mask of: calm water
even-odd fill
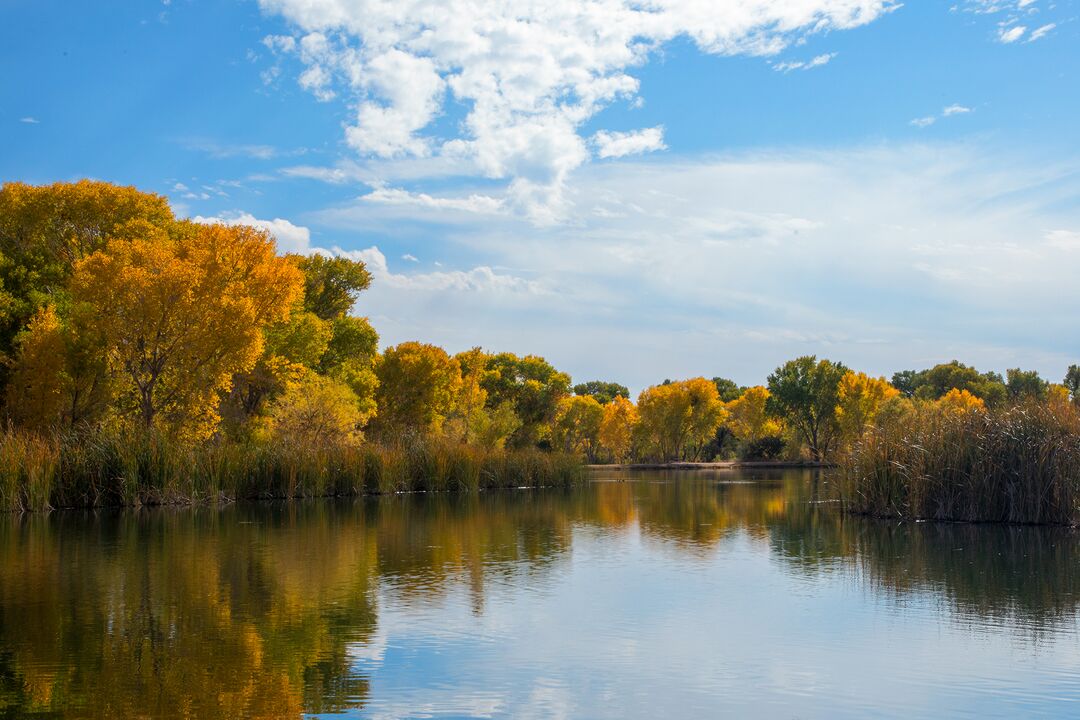
[[[0,518],[0,717],[281,717],[343,713],[357,718],[553,718],[1080,717],[1080,535],[1066,530],[891,524],[840,517],[822,498],[824,481],[808,473],[606,473],[579,490],[394,497],[340,502]]]

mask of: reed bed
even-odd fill
[[[889,419],[867,431],[844,460],[836,485],[842,505],[848,512],[883,517],[950,521],[1080,525],[1080,413],[1074,405],[1063,403],[1031,403],[988,412],[949,412],[928,404]]]
[[[394,446],[367,444],[330,444],[314,447],[283,443],[217,442],[192,446],[181,444],[161,435],[97,432],[54,437],[42,437],[11,430],[0,433],[0,511],[32,511],[56,508],[185,504],[258,499],[279,499],[424,491],[463,491],[517,487],[568,486],[584,478],[584,467],[577,457],[531,450],[488,450],[437,440],[416,440]]]

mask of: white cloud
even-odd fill
[[[422,291],[426,293],[452,292],[457,293],[501,293],[541,295],[546,292],[540,283],[511,275],[500,273],[487,266],[480,266],[467,271],[446,271],[406,274],[391,272],[385,255],[376,245],[365,249],[350,251],[335,248],[334,252],[364,262],[373,277],[373,290],[380,289],[394,291]]]
[[[367,194],[363,195],[360,199],[366,202],[393,205],[402,205],[417,206],[430,209],[449,210],[454,210],[472,213],[489,214],[499,213],[503,208],[503,202],[499,199],[485,195],[473,194],[466,197],[457,197],[451,198],[441,197],[437,198],[425,193],[414,193],[400,189],[379,187]]]
[[[808,70],[825,65],[835,58],[838,53],[833,52],[816,56],[808,61],[789,61],[777,63],[773,65],[774,70],[785,73],[795,70]]]
[[[913,119],[908,124],[920,128],[926,128],[936,123],[938,119],[942,119],[973,112],[973,109],[956,103],[943,108],[940,114],[936,116],[932,115]]]
[[[592,139],[597,151],[597,156],[601,158],[614,158],[666,149],[663,139],[663,126],[657,126],[652,128],[629,132],[616,132],[600,131],[595,134]]]
[[[279,251],[284,252],[307,254],[313,250],[310,243],[311,237],[310,230],[306,227],[296,225],[286,219],[276,218],[271,220],[259,219],[248,213],[239,212],[217,217],[196,216],[192,218],[193,222],[210,224],[215,223],[230,225],[247,225],[268,231],[276,240]]]
[[[1055,230],[1047,233],[1045,238],[1049,246],[1062,250],[1071,251],[1080,250],[1080,231]]]
[[[26,124],[40,124],[39,120],[35,118],[30,116],[20,118],[20,122]]]
[[[1028,39],[1028,42],[1034,42],[1044,37],[1057,27],[1056,23],[1049,23],[1038,28],[1031,33]]]
[[[1009,44],[1018,41],[1023,36],[1027,29],[1025,26],[1019,25],[1015,25],[1010,27],[1003,27],[999,29],[998,40],[1004,44]]]
[[[347,144],[362,154],[383,157],[443,157],[470,161],[476,174],[508,180],[507,199],[516,209],[542,221],[554,221],[565,211],[563,190],[569,174],[589,160],[588,146],[578,132],[585,122],[616,100],[636,103],[639,83],[629,72],[646,62],[652,52],[665,43],[683,35],[709,54],[770,56],[810,34],[855,28],[870,23],[899,6],[895,0],[754,0],[719,5],[698,0],[654,0],[646,4],[630,0],[572,0],[484,2],[453,0],[442,2],[381,2],[374,0],[258,0],[264,12],[282,15],[297,28],[293,36],[270,36],[263,42],[275,52],[296,55],[305,67],[299,82],[321,98],[340,91],[354,99],[354,115],[345,132]],[[449,100],[467,108],[457,138],[424,133]],[[812,67],[826,63],[833,55],[823,55],[803,64]]]
[[[415,256],[411,254],[407,253],[401,256],[401,259],[409,262],[418,263],[419,259]]]

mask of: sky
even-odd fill
[[[578,380],[611,379],[638,390],[667,378],[724,376],[755,385],[784,360],[813,353],[877,375],[958,359],[983,369],[1031,368],[1056,381],[1080,358],[1080,11],[1075,0],[958,0],[954,2],[841,0],[135,0],[119,3],[1,0],[0,5],[0,180],[39,183],[95,178],[164,194],[183,218],[256,224],[274,234],[282,251],[338,253],[365,261],[374,278],[355,310],[371,318],[385,346],[408,340],[542,355]]]

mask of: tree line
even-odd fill
[[[540,356],[487,352],[478,347],[455,355],[429,343],[407,342],[380,350],[376,329],[352,310],[372,279],[363,263],[343,257],[281,255],[268,232],[240,225],[202,224],[174,217],[165,197],[107,183],[87,181],[39,186],[8,182],[0,190],[0,376],[4,416],[10,427],[33,433],[66,433],[101,427],[160,432],[191,443],[228,440],[306,444],[380,442],[429,437],[484,448],[542,448],[577,454],[594,462],[705,460],[730,457],[831,459],[881,413],[901,412],[905,404],[930,403],[967,410],[1028,399],[1076,401],[1080,394],[1080,367],[1071,367],[1062,385],[1051,385],[1033,372],[981,373],[956,361],[921,371],[899,372],[890,381],[851,371],[839,363],[807,356],[783,364],[760,386],[746,388],[724,378],[669,381],[647,388],[633,402],[625,385],[601,381],[576,384]]]

